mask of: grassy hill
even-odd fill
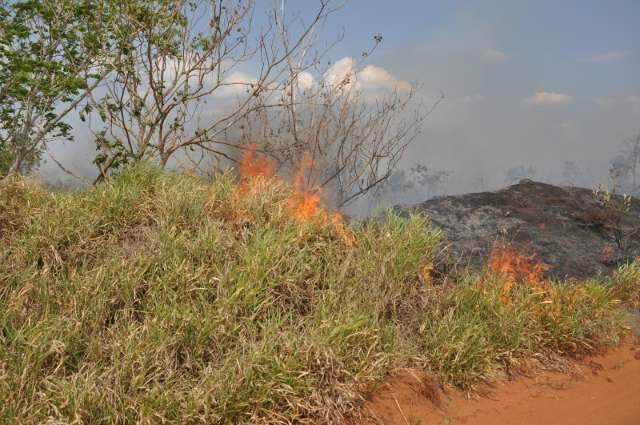
[[[457,277],[456,283],[434,284],[430,264],[441,234],[418,215],[404,220],[391,214],[384,220],[346,226],[320,209],[301,217],[290,208],[296,192],[279,180],[258,178],[239,184],[228,174],[209,184],[190,176],[168,173],[143,165],[84,192],[49,193],[27,179],[10,179],[0,182],[0,423],[146,424],[247,423],[338,423],[355,414],[368,391],[398,367],[426,368],[444,381],[471,390],[479,383],[498,378],[506,368],[520,367],[532,359],[556,365],[562,357],[591,352],[619,340],[624,333],[626,307],[638,302],[640,265],[625,265],[609,280],[572,283],[538,282],[495,269]]]

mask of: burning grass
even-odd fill
[[[548,289],[549,283],[543,274],[550,268],[547,264],[535,262],[533,256],[525,256],[515,250],[514,248],[507,245],[496,245],[493,250],[487,264],[489,270],[501,276],[503,283],[501,290],[501,299],[505,302],[509,302],[511,290],[518,281],[525,283],[533,288],[542,289]]]
[[[366,392],[397,367],[424,367],[447,381],[470,389],[529,358],[550,359],[558,355],[588,352],[621,337],[624,310],[618,300],[637,300],[640,269],[631,264],[610,281],[567,285],[550,282],[543,288],[528,284],[520,274],[511,278],[500,270],[467,275],[458,285],[440,286],[425,278],[440,234],[417,215],[405,220],[391,214],[383,221],[351,226],[319,206],[302,220],[291,206],[301,189],[264,174],[238,185],[231,176],[221,176],[211,186],[193,177],[171,174],[141,165],[103,184],[82,193],[49,193],[23,180],[6,180],[0,185],[0,422],[28,424],[45,423],[337,423],[357,411]],[[502,289],[512,279],[508,292]]]

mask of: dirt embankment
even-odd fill
[[[427,376],[415,371],[404,371],[379,388],[366,405],[366,409],[376,419],[371,423],[382,423],[386,425],[456,425],[460,424],[479,425],[606,425],[640,425],[640,345],[625,344],[602,355],[589,358],[576,363],[569,373],[543,371],[501,382],[487,388],[485,393],[477,399],[469,399],[461,392],[449,389],[444,391]]]

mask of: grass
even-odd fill
[[[478,384],[493,379],[530,358],[544,359],[587,353],[617,342],[623,333],[625,308],[638,301],[640,266],[626,265],[609,281],[572,284],[553,283],[545,290],[517,284],[504,300],[504,277],[489,272],[469,273],[455,285],[434,285],[425,277],[441,235],[418,215],[405,219],[389,214],[385,220],[349,226],[356,244],[346,243],[343,232],[322,218],[300,221],[292,217],[288,208],[293,190],[283,182],[259,180],[241,187],[228,174],[209,184],[190,176],[166,173],[144,164],[85,192],[51,194],[28,180],[7,179],[0,183],[0,423],[42,424],[339,423],[358,412],[363,396],[397,367],[423,367],[449,382],[471,390]]]

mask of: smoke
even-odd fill
[[[400,79],[420,83],[420,93],[428,104],[443,91],[445,99],[427,120],[420,136],[404,157],[402,165],[405,171],[421,162],[433,170],[449,171],[450,175],[436,195],[498,189],[508,184],[508,171],[515,167],[535,169],[534,179],[555,184],[577,184],[588,187],[609,183],[610,160],[621,150],[624,139],[640,132],[640,81],[632,75],[640,64],[637,53],[624,48],[606,53],[577,53],[597,51],[588,40],[576,44],[574,54],[557,55],[553,52],[541,52],[526,36],[545,37],[545,31],[555,31],[542,26],[535,29],[525,28],[527,11],[509,2],[494,20],[482,7],[496,11],[496,7],[460,2],[454,22],[434,31],[425,39],[406,40],[383,53],[378,63]],[[409,203],[421,201],[434,194],[413,190],[392,200]],[[571,162],[572,174],[581,176],[572,182],[567,179],[566,162]],[[549,40],[551,51],[555,40]]]
[[[606,49],[592,41],[604,37],[606,28],[585,21],[579,30],[592,32],[592,40],[579,40],[572,45],[558,47],[554,35],[566,30],[562,21],[569,12],[560,10],[552,15],[555,2],[545,5],[549,15],[546,22],[530,13],[542,13],[511,2],[490,2],[484,3],[456,2],[456,12],[451,21],[423,35],[417,27],[415,36],[382,46],[369,61],[372,65],[359,75],[361,84],[410,82],[419,84],[419,93],[427,107],[444,92],[445,99],[428,118],[421,133],[404,157],[401,170],[410,175],[410,169],[420,163],[434,172],[449,172],[436,189],[418,188],[392,194],[385,202],[418,202],[429,196],[498,189],[508,183],[508,170],[515,167],[535,169],[535,179],[557,184],[567,184],[566,162],[572,162],[572,174],[580,176],[578,184],[589,187],[608,182],[609,161],[618,153],[624,139],[640,132],[640,82],[637,78],[640,64],[638,52],[624,45],[613,45]],[[52,143],[51,153],[68,168],[81,175],[96,175],[91,163],[94,152],[88,132],[80,126],[76,131],[76,143]],[[39,171],[47,179],[69,179],[50,160]],[[356,204],[352,209],[358,212],[369,210],[375,202],[370,198]],[[622,26],[617,30],[624,38],[636,30]],[[547,49],[531,43],[535,37],[547,40]],[[335,64],[347,67],[349,60],[336,58]],[[355,46],[350,54],[360,51]],[[365,7],[361,3],[352,7]]]

